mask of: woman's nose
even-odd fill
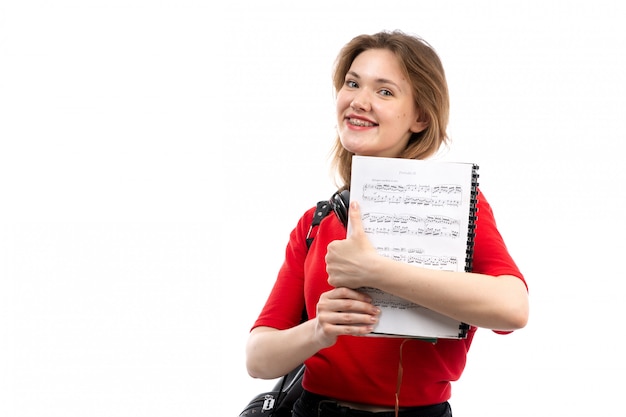
[[[371,108],[371,102],[366,91],[360,90],[354,97],[350,104],[351,108],[356,111],[369,111]]]

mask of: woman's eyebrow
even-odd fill
[[[396,88],[401,89],[400,86],[393,81],[388,79],[383,78],[379,78],[375,80],[375,82],[383,84],[390,84],[396,87]],[[351,75],[355,78],[358,79],[362,78],[356,72],[352,71],[348,71],[347,75]]]

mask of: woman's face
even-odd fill
[[[424,130],[428,124],[419,120],[419,113],[414,101],[410,84],[401,69],[397,58],[391,51],[384,49],[371,49],[358,54],[346,75],[344,84],[337,94],[337,102],[338,134],[343,147],[357,155],[388,157],[397,157],[405,148],[412,134]]]

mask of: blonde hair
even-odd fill
[[[449,94],[443,66],[437,54],[431,46],[421,38],[398,31],[384,31],[371,35],[361,35],[354,38],[342,48],[335,62],[333,77],[334,88],[336,95],[343,86],[346,75],[356,57],[362,52],[372,49],[385,49],[394,53],[412,88],[412,93],[421,118],[429,123],[426,129],[412,135],[405,149],[399,157],[410,159],[425,159],[435,154],[448,139],[446,131],[449,115]],[[351,162],[353,154],[345,149],[337,136],[333,150],[332,165],[342,183],[338,186],[348,189],[351,177]]]

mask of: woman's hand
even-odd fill
[[[317,305],[315,337],[323,347],[332,346],[336,341],[338,336],[345,335],[361,336],[371,333],[378,320],[380,310],[371,303],[371,298],[363,293],[344,287],[339,287],[326,292],[321,295]]]
[[[376,277],[373,271],[377,260],[380,256],[370,242],[364,230],[362,223],[360,210],[356,201],[352,201],[350,205],[349,215],[350,219],[351,231],[350,235],[344,240],[337,240],[330,243],[327,248],[327,254],[325,258],[329,284],[335,287],[346,287],[355,289],[366,286],[374,287],[374,281]]]
[[[378,321],[380,310],[372,304],[369,296],[354,290],[346,288],[335,288],[322,294],[318,300],[316,317],[289,329],[281,330],[265,326],[256,327],[251,331],[246,348],[247,359],[246,364],[249,374],[256,378],[273,379],[285,374],[320,350],[335,344],[339,335],[362,336],[372,332],[375,325]],[[277,362],[276,357],[281,357]]]

